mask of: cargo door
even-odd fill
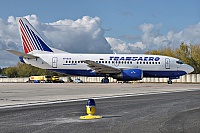
[[[165,67],[166,69],[170,69],[170,60],[171,59],[167,58],[165,60]]]
[[[57,68],[58,57],[57,59],[57,57],[53,57],[52,60],[52,66],[53,68]]]

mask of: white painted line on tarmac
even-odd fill
[[[119,98],[125,97],[138,96],[152,95],[163,94],[177,93],[182,92],[188,92],[199,91],[199,89],[189,89],[187,90],[177,90],[171,91],[155,92],[141,93],[125,94],[109,96],[104,96],[90,97],[93,99],[102,99]],[[67,103],[71,102],[86,101],[89,99],[87,98],[80,98],[78,99],[59,100],[54,101],[40,102],[34,103],[20,104],[10,105],[0,106],[0,109],[18,108],[24,107],[35,106],[48,105],[52,104]]]

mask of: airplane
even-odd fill
[[[16,18],[17,21],[21,38],[24,53],[13,50],[6,50],[9,52],[18,56],[21,62],[40,68],[58,72],[63,73],[69,75],[83,76],[94,77],[103,77],[101,81],[103,83],[109,83],[108,77],[112,77],[118,81],[131,81],[140,80],[144,77],[151,77],[168,78],[168,84],[172,84],[172,79],[177,79],[181,76],[190,73],[194,71],[194,68],[180,60],[179,59],[167,56],[156,55],[138,54],[92,54],[70,53],[50,47],[41,36],[29,22],[26,18]]]

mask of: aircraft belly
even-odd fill
[[[184,71],[143,71],[143,77],[172,77],[185,75],[187,73]]]

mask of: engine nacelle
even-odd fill
[[[141,80],[143,77],[143,71],[140,69],[129,69],[125,70],[121,70],[123,71],[119,74],[111,76],[113,77],[113,78],[118,80],[121,81],[126,81]]]

